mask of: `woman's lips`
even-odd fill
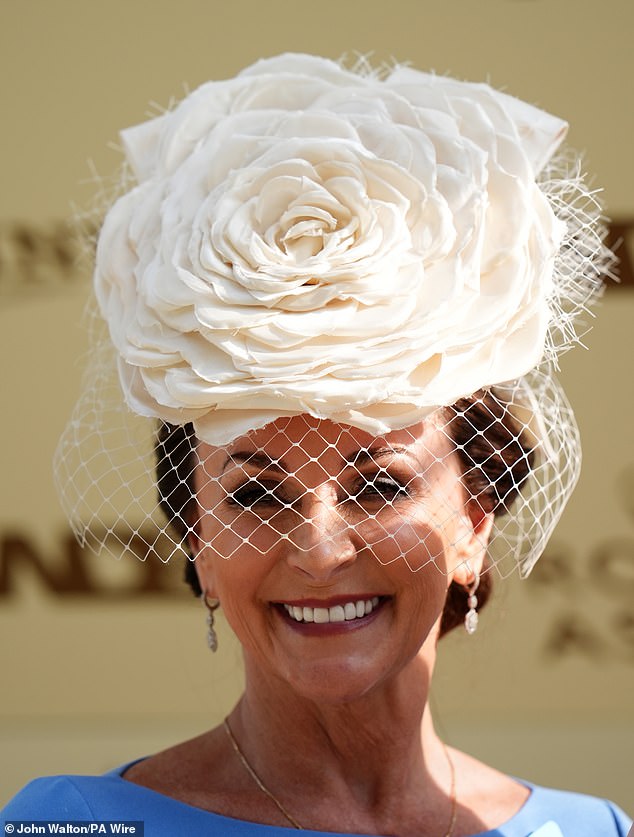
[[[308,604],[307,602],[291,603],[284,602],[276,603],[276,608],[288,623],[298,628],[318,630],[331,628],[338,628],[345,629],[366,624],[385,602],[387,597],[374,596],[342,598],[338,601],[329,600],[329,602]]]

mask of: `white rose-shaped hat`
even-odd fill
[[[360,76],[322,58],[288,55],[259,62],[232,80],[204,84],[173,111],[123,134],[126,155],[140,184],[110,209],[99,240],[95,284],[100,307],[120,356],[120,372],[127,402],[135,412],[175,422],[193,421],[199,438],[218,445],[277,416],[305,412],[378,432],[408,425],[425,411],[447,404],[482,387],[522,376],[544,358],[553,292],[553,263],[566,231],[534,180],[565,134],[565,123],[490,88],[398,68],[384,80]]]
[[[574,320],[597,288],[607,257],[596,228],[597,211],[575,212],[578,202],[593,199],[580,183],[553,175],[552,159],[568,128],[562,120],[489,87],[397,67],[382,75],[350,71],[331,61],[309,55],[284,55],[258,62],[230,80],[204,84],[171,111],[122,133],[126,159],[138,184],[109,208],[99,237],[94,281],[98,304],[116,351],[119,379],[131,414],[181,426],[192,423],[195,438],[219,446],[282,417],[306,414],[380,435],[409,426],[475,392],[497,386],[515,392],[516,415],[529,415],[530,432],[557,473],[572,468],[558,483],[572,485],[578,456],[561,457],[561,437],[571,438],[569,410],[558,395],[549,401],[568,429],[553,442],[552,415],[540,414],[534,391],[553,386],[550,372],[556,353],[575,340]],[[58,468],[63,499],[80,532],[89,531],[87,489],[75,487],[82,481],[94,490],[97,478],[86,470],[86,455],[69,465],[103,396],[104,374],[88,377],[89,389],[59,450]],[[101,508],[114,508],[113,491],[99,490]],[[91,438],[103,440],[104,429],[94,425]],[[126,473],[130,457],[111,468]],[[563,501],[552,504],[557,517]]]

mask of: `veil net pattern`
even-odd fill
[[[530,375],[465,400],[461,408],[440,408],[418,425],[375,439],[353,428],[309,416],[288,417],[244,436],[237,459],[197,442],[191,426],[162,425],[133,413],[123,405],[111,347],[104,339],[87,373],[87,385],[56,451],[55,470],[60,497],[80,543],[99,553],[132,554],[142,560],[154,555],[161,560],[192,555],[186,540],[194,532],[199,544],[230,560],[245,550],[264,557],[279,546],[297,550],[337,549],[356,531],[367,550],[383,563],[401,559],[415,572],[432,562],[442,573],[452,571],[460,560],[462,502],[495,515],[492,533],[482,543],[489,566],[505,577],[516,570],[526,576],[540,555],[579,476],[580,442],[572,410],[549,366],[534,370]],[[163,507],[157,489],[156,459],[162,462],[159,477]],[[485,448],[474,455],[473,444]]]
[[[265,557],[280,548],[294,551],[362,549],[385,564],[401,559],[413,572],[431,564],[446,574],[464,560],[464,544],[475,535],[486,555],[485,568],[506,576],[517,570],[526,577],[542,552],[579,476],[581,444],[573,413],[556,378],[558,356],[581,338],[588,306],[600,291],[603,276],[610,273],[613,258],[602,242],[604,232],[598,196],[585,185],[577,156],[568,151],[553,158],[539,174],[538,184],[567,230],[554,267],[553,289],[549,301],[552,316],[542,362],[523,378],[495,385],[428,413],[419,423],[376,439],[353,427],[309,415],[284,416],[221,450],[198,442],[191,425],[171,425],[133,413],[123,402],[116,357],[107,328],[94,308],[89,311],[91,347],[80,397],[54,456],[54,473],[62,505],[81,544],[119,557],[130,553],[143,561],[154,555],[164,562],[175,556],[192,558],[203,547],[228,560],[244,552]],[[486,515],[494,517],[492,531],[477,526]]]

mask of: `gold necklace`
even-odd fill
[[[297,830],[305,830],[303,826],[288,812],[284,806],[264,784],[241,750],[229,724],[228,718],[225,718],[223,724],[228,737],[236,754],[247,772],[259,788],[274,804],[289,823]],[[449,766],[451,779],[450,786],[451,813],[449,827],[443,837],[452,837],[457,817],[457,805],[455,768],[446,745],[442,742],[443,749]]]

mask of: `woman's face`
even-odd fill
[[[195,541],[196,565],[203,591],[220,599],[225,615],[244,648],[248,672],[278,676],[309,697],[336,701],[365,693],[410,663],[424,646],[433,649],[448,586],[453,578],[465,585],[482,560],[491,520],[469,512],[450,440],[434,420],[375,439],[357,429],[303,416],[279,420],[220,449],[200,444],[196,478],[199,513]]]

